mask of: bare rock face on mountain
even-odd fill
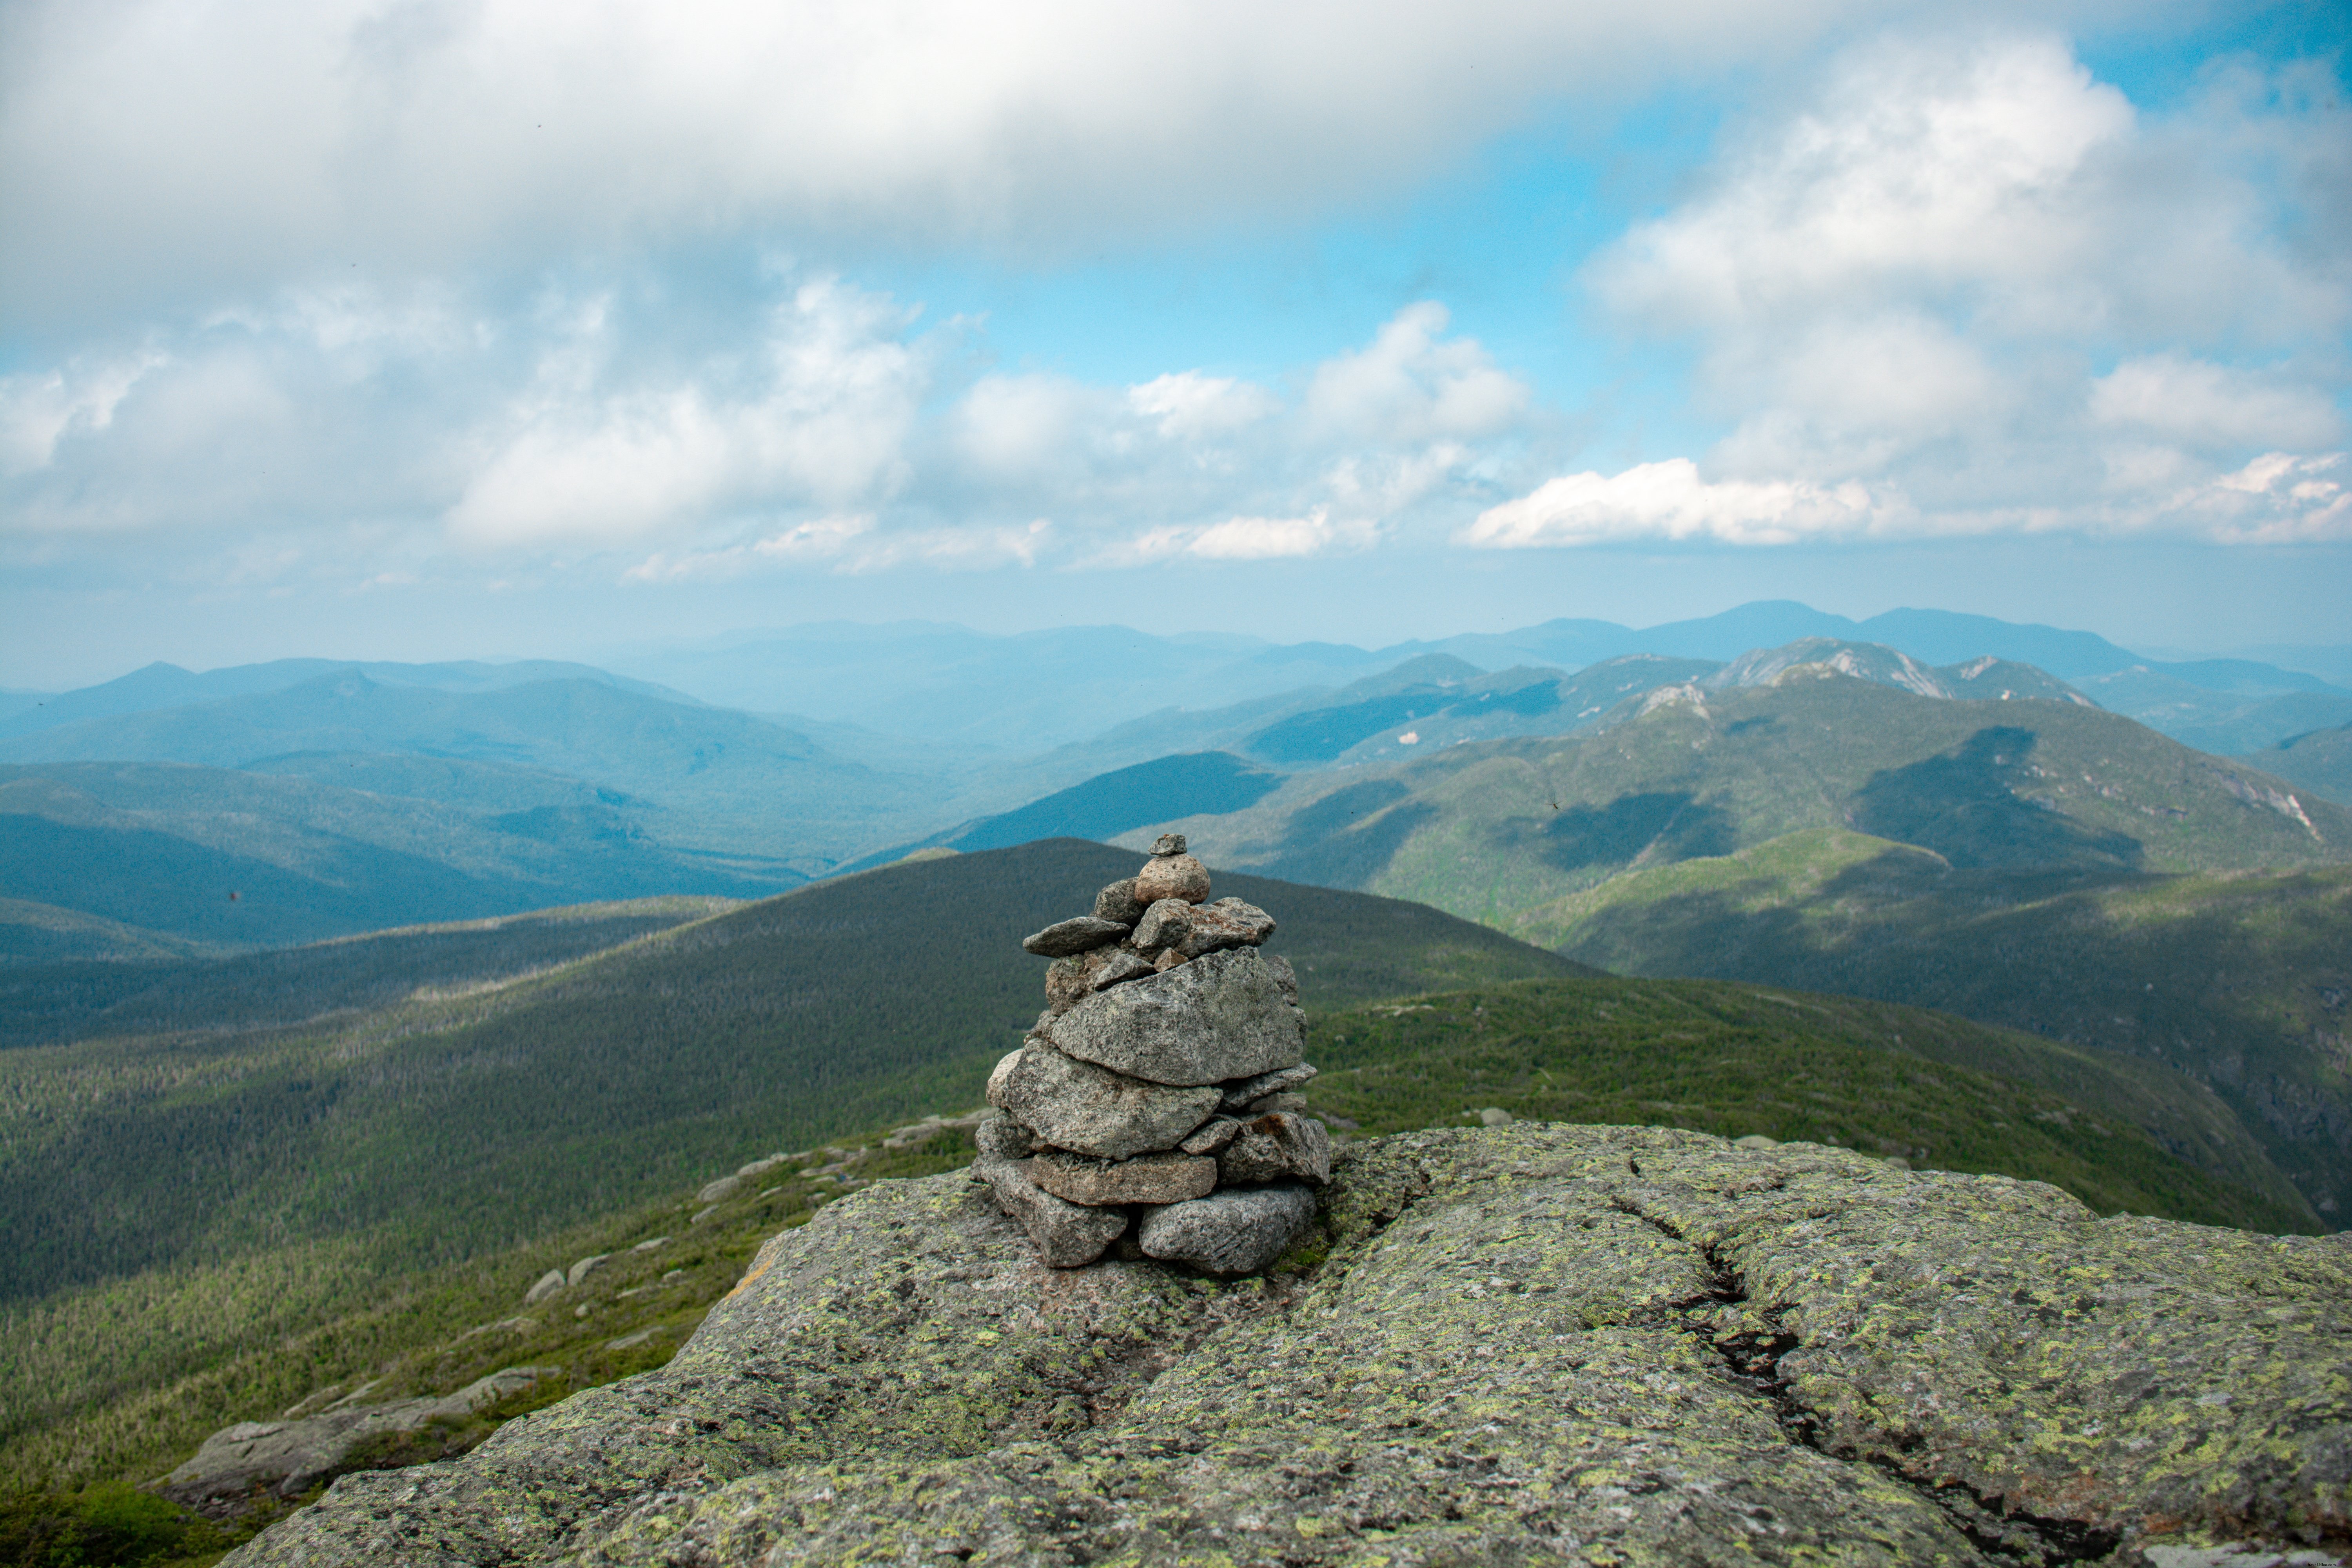
[[[1049,1007],[1023,1047],[1001,1060],[987,1090],[1004,1124],[982,1131],[975,1169],[1049,1261],[1065,1268],[1091,1264],[1135,1222],[1146,1254],[1228,1274],[1258,1271],[1284,1256],[1312,1226],[1313,1197],[1299,1183],[1328,1179],[1328,1133],[1293,1106],[1259,1102],[1315,1075],[1302,1060],[1306,1027],[1290,967],[1256,951],[1276,927],[1272,916],[1236,899],[1207,902],[1211,877],[1178,835],[1164,836],[1138,876],[1103,888],[1090,915],[1069,918],[1025,939],[1025,951],[1055,959],[1045,978]],[[1221,1111],[1241,1111],[1260,1120],[1195,1146]],[[1239,1189],[1279,1184],[1278,1197],[1252,1197]],[[1186,1240],[1155,1249],[1152,1234]],[[1090,1217],[1072,1215],[1073,1205],[1101,1211]]]
[[[521,1366],[495,1372],[446,1396],[369,1405],[348,1398],[312,1415],[274,1421],[237,1423],[213,1435],[193,1458],[161,1479],[156,1488],[166,1497],[189,1506],[233,1513],[255,1489],[268,1489],[286,1499],[298,1496],[336,1468],[358,1443],[381,1434],[416,1431],[436,1419],[460,1417],[526,1388],[561,1369]]]
[[[1144,1257],[1058,1269],[969,1175],[875,1184],[773,1240],[670,1364],[512,1421],[462,1460],[341,1478],[320,1501],[235,1553],[236,1568],[572,1563],[633,1568],[871,1563],[1354,1564],[1766,1563],[2124,1564],[2215,1568],[2340,1561],[2352,1546],[2352,1236],[2277,1237],[2093,1213],[2052,1186],[1896,1169],[1849,1152],[1793,1143],[1751,1152],[1696,1132],[1520,1124],[1368,1140],[1340,1149],[1315,1224],[1323,1256],[1308,1271],[1226,1281]]]

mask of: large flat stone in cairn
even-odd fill
[[[1204,1197],[1156,1209],[1146,1215],[1139,1230],[1139,1245],[1148,1256],[1223,1275],[1254,1274],[1265,1269],[1305,1237],[1314,1224],[1317,1205],[1313,1193],[1304,1185],[1284,1184],[1261,1187],[1220,1189]]]
[[[1167,1205],[1201,1197],[1211,1192],[1218,1183],[1220,1167],[1217,1160],[1173,1152],[1143,1154],[1125,1161],[1099,1161],[1057,1150],[1043,1151],[1028,1163],[1028,1177],[1045,1190],[1071,1203],[1097,1206],[1133,1204]]]
[[[1209,954],[1150,978],[1135,980],[1097,994],[1052,1019],[1046,1031],[1053,1044],[1065,1054],[1134,1078],[1169,1085],[1202,1085],[1250,1077],[1298,1064],[1303,1058],[1305,1018],[1286,998],[1272,969],[1255,949],[1244,949]]]
[[[1054,1145],[1098,1159],[1118,1160],[1173,1147],[1213,1112],[1223,1094],[1215,1084],[1180,1088],[1135,1079],[1068,1056],[1045,1045],[1033,1043],[1003,1058],[989,1081],[988,1097],[992,1103]]]

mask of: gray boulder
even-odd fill
[[[1023,949],[1038,956],[1065,957],[1112,943],[1126,936],[1129,928],[1124,924],[1087,915],[1063,921],[1023,939]]]
[[[561,1373],[561,1368],[523,1366],[497,1371],[446,1396],[415,1398],[372,1405],[339,1405],[324,1413],[292,1420],[238,1423],[212,1435],[191,1458],[160,1479],[154,1489],[175,1502],[219,1514],[239,1511],[257,1489],[286,1498],[295,1497],[334,1471],[362,1440],[383,1434],[417,1430],[437,1418],[462,1417],[533,1384],[540,1377]]]
[[[1205,1196],[1218,1183],[1219,1162],[1173,1152],[1141,1154],[1123,1161],[1098,1161],[1057,1149],[1039,1152],[1029,1163],[1027,1175],[1045,1190],[1075,1204],[1100,1206],[1133,1204],[1167,1205]]]
[[[1132,1078],[1067,1056],[1047,1045],[1031,1044],[1003,1061],[988,1085],[991,1102],[1053,1145],[1103,1159],[1125,1159],[1136,1154],[1171,1148],[1213,1112],[1220,1096],[1215,1087],[1172,1087]]]
[[[524,1305],[534,1305],[566,1288],[566,1276],[562,1269],[551,1269],[538,1279],[528,1290],[524,1299]]]
[[[1296,1184],[1223,1188],[1204,1197],[1154,1209],[1143,1217],[1137,1238],[1147,1256],[1221,1275],[1236,1276],[1261,1272],[1305,1238],[1313,1226],[1317,1208],[1313,1192]]]
[[[697,1202],[705,1205],[719,1203],[743,1186],[744,1178],[732,1174],[718,1178],[703,1186],[697,1194]]]
[[[1255,1184],[1300,1179],[1320,1185],[1330,1178],[1331,1147],[1328,1131],[1320,1121],[1300,1114],[1275,1111],[1246,1121],[1215,1159],[1222,1184]]]
[[[1123,1210],[1075,1204],[1039,1187],[1028,1176],[1026,1163],[982,1161],[973,1168],[990,1188],[1002,1210],[1022,1226],[1043,1262],[1055,1268],[1079,1268],[1095,1261],[1126,1229],[1129,1219]]]
[[[1057,1015],[1096,992],[1127,980],[1143,977],[1154,973],[1151,963],[1124,947],[1106,947],[1055,960],[1048,968],[1045,985],[1050,1013]]]
[[[1696,1132],[1527,1123],[1361,1140],[1340,1150],[1323,1206],[1327,1258],[1305,1277],[1211,1290],[1188,1270],[1141,1258],[1060,1272],[965,1174],[875,1184],[771,1240],[670,1363],[511,1422],[462,1460],[351,1477],[234,1554],[234,1568],[592,1564],[598,1568],[935,1562],[1296,1564],[1937,1563],[1979,1568],[2105,1561],[2114,1567],[2277,1561],[2352,1538],[2352,1424],[2342,1350],[2352,1331],[2352,1237],[2275,1237],[2093,1213],[2054,1187],[1999,1178],[1900,1171],[1854,1152],[1795,1142],[1753,1153]]]
[[[1094,910],[1095,918],[1132,926],[1141,919],[1146,906],[1136,897],[1136,881],[1133,877],[1108,884],[1097,896]]]
[[[1060,1051],[1129,1076],[1164,1084],[1192,1086],[1244,1078],[1299,1064],[1304,1051],[1304,1016],[1284,998],[1268,966],[1253,948],[1208,954],[1153,976],[1102,991],[1051,1019],[1045,1033]]]
[[[587,1276],[608,1261],[610,1255],[601,1254],[583,1258],[574,1262],[568,1270],[565,1277],[567,1286],[576,1288]]]
[[[1034,1136],[1033,1131],[1009,1116],[999,1114],[986,1119],[975,1128],[974,1135],[980,1161],[1017,1161],[1028,1158],[1034,1149]]]
[[[1178,946],[1189,931],[1194,906],[1181,899],[1164,898],[1150,904],[1133,930],[1133,943],[1139,952],[1156,955],[1164,950]]]
[[[1285,956],[1268,954],[1264,956],[1278,988],[1289,1003],[1295,1006],[1299,1004],[1299,989],[1294,967]]]
[[[1261,944],[1274,933],[1276,922],[1265,911],[1237,899],[1228,898],[1192,907],[1191,917],[1181,936],[1175,942],[1178,951],[1188,960],[1227,949]]]

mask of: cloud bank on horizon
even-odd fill
[[[2159,110],[2097,77],[2061,26],[2111,22],[2112,7],[1984,9],[1964,26],[1923,5],[1861,0],[1665,0],[1647,7],[1145,5],[536,4],[534,0],[142,0],[101,9],[37,0],[0,13],[0,205],[15,216],[0,267],[0,559],[102,582],[117,559],[176,560],[191,581],[396,583],[517,566],[638,584],[694,584],[769,572],[1020,566],[1096,570],[1357,554],[1880,542],[1988,535],[2184,540],[2245,547],[2352,542],[2344,395],[2352,301],[2352,122],[2336,62],[2220,58]],[[1538,128],[1573,157],[1601,157],[1619,118],[1669,90],[1705,97],[1724,122],[1672,194],[1557,263],[1570,320],[1674,388],[1674,419],[1612,412],[1618,370],[1538,376],[1520,346],[1464,331],[1442,290],[1386,310],[1311,358],[1265,370],[1179,359],[1108,379],[1034,361],[978,310],[942,312],[873,281],[887,258],[968,257],[1050,280],[1076,258],[1320,225],[1454,176],[1495,141]]]

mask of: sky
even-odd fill
[[[165,659],[196,668],[276,657],[592,658],[809,620],[935,618],[1001,632],[1079,623],[1382,644],[1580,615],[1644,625],[1779,596],[1858,616],[1910,604],[2066,625],[2168,651],[2352,642],[2352,113],[2344,7],[2158,0],[1932,5],[1903,0],[1655,0],[1638,7],[1454,0],[1446,5],[728,0],[0,0],[0,688],[60,689]]]

